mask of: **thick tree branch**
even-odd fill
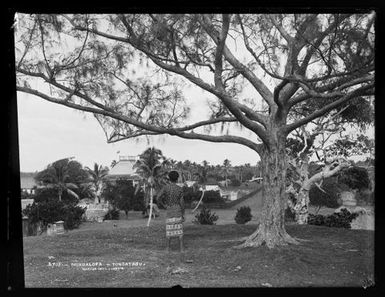
[[[85,106],[49,96],[41,92],[25,87],[17,86],[15,90],[34,95],[48,101],[75,109],[95,114],[106,116],[126,123],[142,129],[148,131],[149,135],[170,134],[168,135],[178,136],[182,138],[203,140],[211,142],[216,142],[237,143],[248,147],[257,152],[261,149],[259,144],[242,137],[229,135],[214,136],[190,132],[184,132],[184,130],[190,130],[190,129],[205,125],[209,122],[214,123],[219,122],[218,118],[210,121],[204,121],[184,127],[178,128],[164,128],[143,123],[137,120],[111,111]],[[134,134],[134,136],[125,136],[128,138],[138,136],[138,134]],[[143,134],[148,132],[138,132]]]
[[[307,38],[304,37],[303,34],[299,34],[298,39],[300,38],[303,39],[303,44],[301,47],[307,44],[311,45],[310,46],[304,58],[300,67],[300,73],[303,74],[305,73],[311,59],[311,58],[318,49],[319,51],[319,47],[326,36],[336,29],[337,26],[344,20],[350,16],[351,15],[345,14],[347,15],[339,15],[337,19],[331,24],[329,26],[326,30],[321,33],[317,39],[313,42],[312,42]]]
[[[344,160],[337,160],[332,163],[332,164],[328,165],[320,172],[315,174],[310,178],[304,182],[302,188],[306,190],[310,190],[311,186],[317,182],[321,181],[326,178],[334,176],[337,173],[343,169],[349,166],[350,164]]]
[[[301,85],[304,89],[305,93],[292,98],[288,102],[290,107],[291,107],[299,103],[309,99],[313,97],[320,98],[330,98],[334,97],[340,93],[346,88],[350,87],[364,83],[374,81],[374,74],[366,74],[354,79],[350,77],[342,77],[341,79],[337,80],[318,88],[315,90],[308,85],[306,80],[299,76],[297,76],[297,80]],[[324,94],[324,92],[329,92],[334,91],[331,93]]]
[[[249,68],[244,65],[237,59],[235,57],[227,47],[228,46],[224,46],[223,51],[224,56],[227,61],[234,67],[236,71],[240,72],[253,86],[266,102],[270,105],[274,105],[273,95],[266,85],[259,79],[256,76]],[[207,15],[203,15],[203,19],[199,21],[213,41],[218,45],[219,41],[219,34],[212,24]]]
[[[225,91],[225,89],[222,80],[223,64],[222,60],[223,56],[223,50],[225,45],[226,39],[228,33],[230,21],[230,16],[225,14],[222,17],[222,30],[220,34],[215,55],[215,63],[214,61],[215,66],[214,81],[217,88],[223,91]]]
[[[293,130],[317,118],[338,107],[352,99],[357,97],[360,96],[371,94],[371,92],[374,92],[374,83],[372,83],[363,86],[345,95],[331,103],[316,111],[309,115],[304,118],[301,119],[296,122],[286,126],[286,132],[289,133]]]
[[[282,25],[278,23],[278,22],[274,16],[275,15],[267,15],[267,18],[270,20],[280,33],[282,37],[286,40],[289,45],[294,41],[294,38],[284,29]]]

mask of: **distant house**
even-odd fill
[[[36,173],[32,173],[20,172],[20,180],[21,190],[26,192],[30,194],[34,194],[37,184],[34,178],[34,177]]]
[[[139,158],[138,156],[119,156],[119,160],[114,167],[112,167],[105,179],[109,181],[123,180],[127,180],[132,181],[133,185],[135,185],[139,182],[140,178],[140,176],[136,173],[136,169],[134,168],[133,168],[135,164]]]
[[[205,191],[221,191],[220,187],[218,186],[220,185],[205,185]]]
[[[221,191],[220,193],[222,198],[227,199],[231,201],[237,200],[239,195],[239,191],[238,190],[236,191]]]
[[[34,203],[34,199],[21,199],[22,211],[29,205],[32,205]]]

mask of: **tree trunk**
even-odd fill
[[[296,202],[294,208],[296,218],[296,222],[301,225],[307,224],[308,220],[309,210],[309,200],[310,202],[309,194],[310,188],[315,184],[321,181],[325,178],[331,177],[336,174],[344,168],[350,164],[340,160],[335,163],[339,165],[332,167],[328,164],[322,171],[316,174],[309,178],[306,177],[296,197]],[[309,167],[305,166],[306,174]]]
[[[192,211],[193,212],[195,212],[198,208],[200,204],[203,199],[205,193],[205,189],[202,188],[202,194],[200,199],[196,206]]]
[[[309,190],[302,187],[299,192],[296,198],[298,200],[297,201],[294,207],[295,214],[295,218],[296,222],[300,225],[307,224],[308,220],[309,208]]]
[[[258,229],[240,245],[235,248],[262,246],[264,244],[270,248],[283,245],[292,244],[298,244],[298,241],[290,236],[285,229],[285,220],[284,216],[287,198],[285,193],[286,187],[286,154],[284,145],[269,150],[265,148],[261,155],[261,163],[263,191],[263,205],[260,222]]]
[[[150,222],[152,217],[153,203],[153,189],[151,186],[150,191],[150,209],[149,216],[147,224],[147,228],[148,227],[150,226]]]

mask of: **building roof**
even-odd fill
[[[138,179],[140,178],[136,171],[133,167],[136,162],[136,160],[133,156],[133,158],[129,158],[125,159],[121,158],[116,164],[114,167],[112,167],[107,176],[107,178],[115,178],[122,177],[127,178]]]
[[[21,171],[20,175],[20,179],[21,189],[31,189],[37,185],[36,181],[34,179],[34,173],[22,173]]]

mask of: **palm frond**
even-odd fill
[[[71,189],[78,189],[79,188],[76,184],[72,183],[65,183],[64,186]]]
[[[78,199],[79,199],[79,197],[75,192],[68,188],[66,190],[67,193]]]

